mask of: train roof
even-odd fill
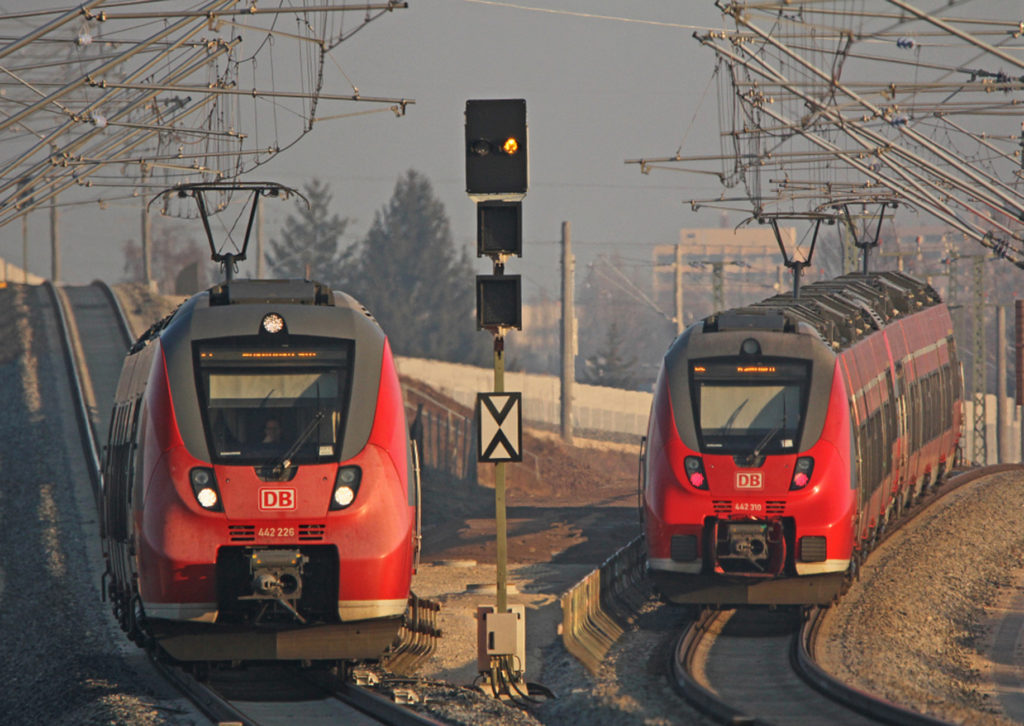
[[[930,285],[900,272],[875,272],[850,274],[800,287],[798,299],[790,293],[777,295],[757,303],[716,313],[703,320],[703,332],[734,330],[771,330],[795,332],[804,324],[814,329],[833,349],[842,350],[896,319],[941,303],[940,297]]]
[[[332,290],[328,285],[314,280],[294,279],[236,279],[220,283],[195,295],[164,318],[154,324],[137,339],[130,352],[134,353],[159,336],[181,310],[197,298],[206,298],[210,307],[250,304],[269,304],[349,308],[366,317],[379,329],[379,324],[365,306],[346,293]]]

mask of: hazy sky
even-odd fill
[[[490,3],[482,0],[410,0],[409,7],[379,19],[334,50],[334,58],[363,95],[415,98],[405,117],[381,114],[324,122],[294,147],[248,177],[298,187],[315,176],[330,184],[337,213],[353,218],[346,241],[361,239],[379,209],[388,202],[398,177],[411,167],[427,176],[447,209],[457,245],[474,245],[475,208],[464,192],[463,112],[467,98],[525,98],[528,106],[531,187],[524,204],[524,259],[510,262],[506,271],[524,273],[524,293],[532,297],[542,286],[556,298],[561,221],[571,221],[579,281],[591,256],[620,246],[629,257],[648,260],[650,244],[677,242],[680,227],[718,224],[715,215],[694,215],[685,201],[716,191],[716,182],[668,171],[642,175],[637,166],[624,164],[625,158],[670,155],[684,142],[691,151],[716,144],[718,122],[714,83],[710,83],[714,55],[691,38],[694,28],[721,24],[711,1],[535,0]],[[97,277],[115,281],[121,277],[123,240],[138,237],[138,211],[124,207],[101,213],[80,208],[62,213],[62,267],[65,280],[81,284]],[[30,217],[30,270],[49,275],[49,220],[44,211]],[[21,262],[21,227],[17,223],[0,229],[0,255]],[[268,237],[293,208],[290,203],[269,203],[265,206]],[[479,261],[480,272],[487,271],[489,262]],[[346,87],[326,91],[346,94]],[[343,110],[363,110],[350,103]]]

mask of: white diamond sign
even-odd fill
[[[522,460],[522,420],[521,393],[517,392],[506,393],[477,393],[476,410],[478,449],[478,462],[484,463],[517,462]]]

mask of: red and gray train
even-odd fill
[[[641,500],[650,575],[663,596],[673,602],[709,606],[830,604],[840,593],[884,527],[954,464],[961,422],[963,386],[949,312],[931,287],[899,272],[852,274],[802,287],[798,297],[786,293],[749,306],[716,313],[685,330],[667,350],[657,379],[641,466]]]
[[[107,570],[105,590],[124,629],[139,643],[154,643],[180,661],[345,660],[379,657],[394,641],[406,614],[417,544],[417,488],[400,384],[387,337],[368,312],[352,297],[311,281],[231,280],[193,296],[141,338],[127,354],[117,389],[105,459],[101,513]]]

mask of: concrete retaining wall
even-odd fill
[[[573,427],[578,431],[588,430],[635,436],[645,435],[652,397],[651,393],[626,390],[575,383],[573,399]],[[494,369],[425,359],[398,357],[397,363],[400,373],[423,382],[463,405],[472,408],[478,392],[492,391],[494,384]],[[505,372],[505,391],[517,391],[523,393],[523,422],[537,425],[556,426],[560,425],[560,382],[558,376],[517,372]]]

